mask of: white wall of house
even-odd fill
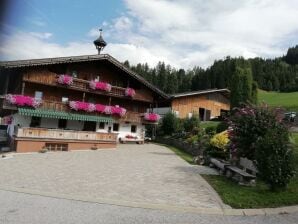
[[[120,123],[119,126],[119,131],[113,131],[113,123],[105,123],[105,125],[104,129],[100,129],[99,122],[97,122],[96,131],[98,132],[102,132],[107,133],[109,129],[109,127],[111,127],[112,133],[117,133],[118,135],[118,139],[121,138],[125,137],[127,135],[138,136],[136,137],[143,138],[145,135],[145,126],[141,124],[131,123]],[[21,127],[29,127],[31,122],[31,116],[25,116],[17,114],[16,113],[13,117],[12,123],[9,127],[8,131],[10,136],[12,136],[14,132],[14,128],[19,125]],[[41,122],[40,127],[43,128],[51,128],[55,129],[58,128],[58,119],[42,118],[41,117]],[[66,129],[73,130],[82,130],[85,122],[81,121],[68,120],[67,123]],[[134,133],[131,132],[131,127],[132,125],[136,125],[136,132]]]

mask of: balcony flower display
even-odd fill
[[[134,89],[132,88],[127,87],[125,90],[125,96],[132,97],[133,98],[136,93]]]
[[[40,106],[42,102],[40,99],[37,99],[33,97],[21,95],[17,95],[7,94],[5,98],[11,104],[18,106],[27,106],[31,107],[36,108]]]
[[[64,85],[68,85],[68,86],[73,84],[73,77],[69,75],[65,74],[62,74],[58,76],[57,82],[60,84]]]
[[[96,104],[84,102],[76,101],[70,101],[69,104],[70,108],[77,111],[93,112],[97,112],[109,115],[116,115],[121,117],[125,115],[126,113],[126,109],[123,108],[118,106],[108,106],[100,104]]]
[[[97,81],[92,80],[94,81],[90,81],[89,86],[91,89],[96,90],[102,90],[108,92],[112,91],[111,90],[111,86],[112,87],[109,83]]]
[[[112,106],[111,108],[111,112],[113,115],[117,115],[123,117],[126,113],[126,109],[123,108],[118,106]]]
[[[153,113],[145,113],[144,118],[146,120],[152,122],[156,122],[160,119],[160,115]]]

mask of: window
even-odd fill
[[[86,121],[84,122],[83,131],[96,131],[96,122],[90,121]]]
[[[137,129],[137,126],[135,125],[131,125],[131,133],[136,133]]]
[[[41,122],[41,118],[39,117],[32,116],[30,124],[30,127],[39,127]]]
[[[43,92],[39,91],[35,91],[35,98],[38,99],[42,99],[43,95]]]
[[[72,71],[72,76],[73,78],[77,78],[78,76],[77,71]]]
[[[58,128],[61,129],[65,129],[67,125],[67,120],[65,119],[59,119],[58,122]]]
[[[114,123],[113,126],[113,131],[119,131],[119,124],[118,123]]]
[[[105,129],[105,123],[104,122],[100,122],[99,125],[99,129]]]
[[[68,103],[69,99],[68,97],[62,97],[62,103]]]

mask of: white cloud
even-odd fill
[[[41,33],[39,32],[30,32],[28,33],[34,37],[36,37],[40,39],[48,39],[53,36],[53,34],[48,32]]]
[[[124,0],[127,10],[118,17],[110,21],[105,21],[102,25],[104,29],[104,37],[108,44],[104,52],[109,53],[121,61],[128,60],[132,63],[147,62],[152,65],[161,60],[178,67],[190,68],[195,65],[206,67],[212,64],[214,60],[223,58],[228,55],[232,56],[257,57],[272,57],[282,55],[291,44],[297,44],[298,24],[298,0],[227,0],[223,1],[215,0],[161,0],[157,1],[149,0]],[[24,32],[25,40],[22,36],[22,46],[28,41],[30,48],[18,47],[18,34],[8,38],[5,44],[1,44],[1,54],[17,59],[21,56],[25,58],[30,56],[41,57],[87,54],[92,54],[96,53],[92,40],[81,42],[68,43],[64,46],[49,41],[50,35],[44,34],[40,36]],[[98,37],[99,33],[98,29],[90,29],[88,36],[94,38]]]

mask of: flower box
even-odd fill
[[[17,95],[7,94],[5,98],[10,104],[18,106],[27,106],[31,107],[36,108],[40,106],[42,102],[40,99],[37,99],[33,97],[21,95]]]
[[[132,88],[126,88],[125,91],[125,96],[132,97],[133,98],[134,97],[136,93],[134,89]]]
[[[160,115],[159,115],[155,113],[145,113],[144,118],[146,120],[152,122],[156,122],[160,119]]]
[[[102,91],[110,92],[112,87],[109,83],[96,81],[90,81],[89,86],[91,89],[96,90],[104,90]]]
[[[73,84],[73,77],[69,75],[65,74],[62,74],[58,76],[57,81],[59,84],[66,85],[68,86]]]

